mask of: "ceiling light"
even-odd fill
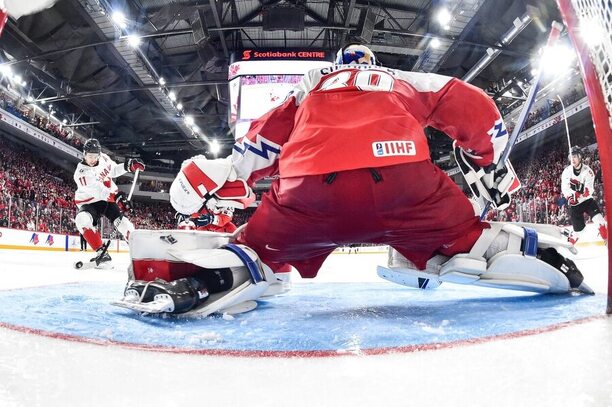
[[[64,125],[67,124],[67,120],[65,119],[63,119],[62,122]]]
[[[13,73],[11,68],[10,66],[6,64],[2,64],[1,66],[0,64],[0,73],[3,73],[1,74],[8,77],[12,77]]]
[[[437,38],[433,38],[430,43],[430,46],[435,49],[437,49],[441,44],[440,40]]]
[[[130,46],[134,48],[138,47],[140,45],[141,41],[140,37],[136,36],[138,35],[131,34],[127,36],[127,41]]]
[[[445,8],[441,8],[436,15],[436,19],[441,26],[445,26],[449,24],[452,18],[452,16],[449,11]]]
[[[162,77],[159,78],[159,83],[161,86],[165,85],[166,82],[164,78]]]
[[[209,144],[210,152],[216,155],[220,150],[220,146],[217,140],[215,139]]]
[[[185,116],[184,120],[187,125],[190,126],[194,124],[194,120],[192,116]]]
[[[112,15],[112,20],[121,28],[126,28],[127,24],[127,20],[124,14],[120,11],[114,11]]]
[[[176,107],[178,110],[182,110],[183,108],[183,107],[182,103],[179,102]]]
[[[581,36],[589,48],[593,48],[601,44],[603,38],[605,38],[604,31],[598,21],[590,21],[584,20],[581,21],[579,31]]]
[[[175,95],[174,91],[170,91],[168,94],[168,96],[172,102],[176,101],[176,93]]]

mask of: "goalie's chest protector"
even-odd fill
[[[324,174],[339,171],[363,168],[373,168],[426,160],[430,157],[426,138],[423,129],[426,118],[419,100],[423,95],[408,84],[385,71],[349,69],[344,69],[321,78],[299,107],[295,118],[294,127],[289,140],[283,147],[279,163],[280,174],[282,178],[298,176]]]

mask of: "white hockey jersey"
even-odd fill
[[[591,168],[587,165],[583,163],[581,169],[577,175],[572,165],[570,165],[564,169],[561,178],[561,187],[562,193],[568,200],[570,205],[575,206],[591,198],[594,191],[594,174]]]
[[[74,180],[77,185],[77,189],[75,193],[75,202],[79,208],[85,204],[101,201],[114,201],[114,194],[118,192],[118,188],[113,179],[126,173],[123,164],[117,164],[105,154],[101,153],[100,158],[96,166],[91,167],[83,162],[79,163],[74,174]]]

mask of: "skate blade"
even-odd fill
[[[577,292],[589,295],[595,295],[595,293],[587,284],[583,282],[580,286],[572,290],[574,290]]]
[[[116,301],[111,302],[110,304],[116,306],[140,312],[151,314],[157,314],[167,312],[172,312],[174,309],[174,303],[170,297],[161,293],[160,295],[156,295],[154,301],[144,303],[140,302],[136,302],[130,301],[123,299]]]

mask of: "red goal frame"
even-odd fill
[[[578,14],[569,0],[556,0],[572,43],[577,53],[582,73],[583,80],[588,98],[595,130],[603,176],[604,192],[604,197],[607,213],[612,209],[612,131],[610,118],[612,113],[607,108],[602,88],[596,73],[595,67],[589,56],[588,48],[579,34],[578,29],[579,25]],[[606,314],[612,314],[612,261],[611,263],[612,246],[608,246],[608,274],[607,303]]]

